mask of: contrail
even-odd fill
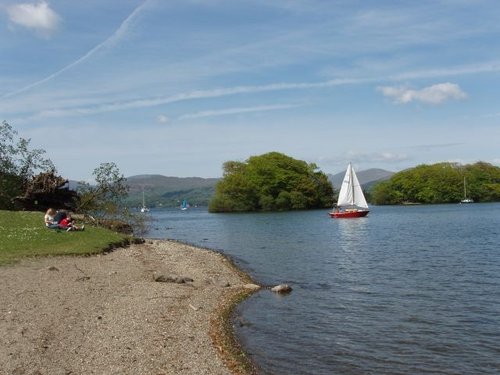
[[[23,92],[25,92],[35,87],[45,83],[55,78],[74,67],[82,63],[91,57],[100,50],[112,45],[125,36],[132,21],[145,7],[150,0],[147,0],[134,9],[134,10],[121,24],[115,32],[108,38],[93,48],[77,60],[64,67],[58,71],[42,79],[20,89],[1,96],[2,99],[14,96]]]

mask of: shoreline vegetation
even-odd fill
[[[47,235],[67,241],[68,247],[52,254],[43,249],[45,241],[30,240],[37,243],[41,252],[31,246],[25,232],[34,233],[33,224],[25,224],[23,229],[13,228],[4,218],[19,214],[0,211],[0,234],[9,239],[7,246],[22,248],[20,241],[27,247],[16,260],[3,243],[0,249],[0,373],[92,373],[125,374],[147,373],[162,374],[256,374],[256,368],[242,350],[233,333],[231,314],[236,305],[258,289],[249,276],[241,270],[227,257],[217,252],[169,240],[147,240],[111,250],[103,245],[102,250],[70,251],[73,241],[85,243],[84,236],[96,231],[109,247],[108,231],[92,227],[84,232],[57,232],[43,228],[42,236]],[[19,213],[23,217],[31,215],[43,224],[41,213]],[[15,236],[20,231],[25,234]]]

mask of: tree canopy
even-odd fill
[[[53,164],[49,159],[45,157],[45,149],[30,149],[30,139],[18,138],[18,132],[8,123],[4,120],[0,125],[0,209],[12,209],[16,206],[15,202],[15,198],[20,197],[26,197],[27,194],[33,191],[37,184],[34,180],[37,173],[48,175],[55,175],[55,168]],[[53,193],[56,189],[50,192]]]
[[[80,182],[78,188],[79,197],[77,211],[90,214],[97,217],[104,217],[115,214],[121,211],[121,202],[128,194],[128,186],[125,178],[114,162],[103,163],[92,172],[96,183],[92,185],[84,182]]]
[[[474,164],[464,165],[453,163],[439,163],[431,165],[421,165],[395,174],[388,180],[375,185],[371,192],[371,202],[375,204],[394,204],[417,203],[427,204],[444,203],[455,203],[464,198],[464,179],[466,183],[468,197],[477,202],[483,202],[500,201],[500,168],[484,162],[479,162]]]
[[[315,164],[309,164],[303,161],[297,160],[278,152],[272,152],[257,156],[252,156],[246,162],[230,161],[223,164],[224,171],[222,180],[216,185],[215,194],[209,204],[209,212],[234,212],[257,211],[292,210],[330,207],[333,203],[333,189],[325,174],[321,172]]]

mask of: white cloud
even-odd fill
[[[203,111],[191,114],[187,114],[179,117],[179,120],[196,118],[207,117],[228,115],[244,113],[255,112],[259,112],[276,110],[287,109],[297,107],[297,105],[285,104],[277,104],[279,105],[259,106],[251,107],[229,108],[224,109],[220,110],[211,110]]]
[[[429,104],[440,104],[448,100],[456,99],[457,100],[465,99],[467,96],[465,92],[456,84],[450,83],[440,83],[418,90],[409,89],[404,87],[396,87],[392,86],[379,87],[378,90],[382,92],[384,96],[393,98],[395,103],[401,103],[405,104],[413,101],[417,101]]]
[[[374,155],[372,161],[377,161],[386,162],[388,161],[393,162],[397,162],[404,161],[409,159],[409,156],[405,154],[396,154],[389,152],[383,152]]]
[[[52,10],[47,2],[43,1],[36,3],[24,3],[10,6],[6,9],[11,22],[26,28],[33,30],[42,36],[47,37],[57,29],[60,22],[60,16]]]
[[[110,112],[141,108],[146,108],[173,103],[198,99],[206,99],[245,94],[290,90],[318,89],[351,84],[357,84],[374,81],[371,79],[340,79],[322,82],[310,83],[275,83],[258,86],[240,86],[225,88],[220,88],[205,90],[196,90],[168,96],[161,96],[121,101],[102,102],[97,105],[88,105],[79,107],[63,108],[56,108],[40,111],[24,119],[37,119],[41,118],[96,114]],[[207,113],[203,116],[195,116],[200,117],[208,116]],[[9,94],[3,97],[11,95]]]
[[[161,124],[166,124],[171,120],[168,117],[162,114],[157,116],[157,122]]]

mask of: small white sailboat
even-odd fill
[[[149,212],[149,208],[145,205],[145,194],[143,189],[143,194],[142,205],[141,212],[144,213]]]
[[[368,206],[360,184],[351,163],[349,162],[339,194],[338,201],[333,211],[328,214],[333,218],[354,218],[366,216],[369,212]]]
[[[465,204],[470,203],[474,203],[474,200],[471,198],[467,196],[466,178],[464,176],[464,197],[461,201],[460,203]]]

